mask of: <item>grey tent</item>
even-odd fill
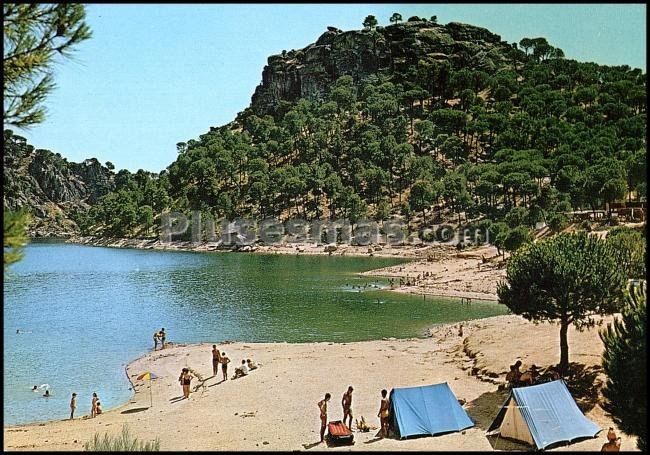
[[[594,437],[601,429],[585,417],[576,404],[563,380],[557,380],[539,385],[511,389],[510,393],[497,416],[487,431],[487,435],[499,434],[503,437],[521,441],[532,445],[539,449],[543,449],[552,444],[560,442],[570,442],[582,438]]]

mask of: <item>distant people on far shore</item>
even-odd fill
[[[77,404],[76,405],[77,399],[77,394],[73,392],[72,395],[70,403],[70,411],[71,409],[70,416],[70,420],[73,420],[74,418],[74,414]],[[48,391],[45,392],[48,393]]]

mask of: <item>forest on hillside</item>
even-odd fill
[[[492,67],[464,65],[462,61],[431,55],[413,61],[391,62],[389,68],[360,78],[354,75],[337,75],[318,96],[275,102],[265,115],[249,106],[233,122],[177,144],[178,157],[161,173],[119,171],[114,180],[114,189],[85,210],[76,210],[72,216],[83,234],[124,237],[155,234],[159,213],[170,210],[186,213],[196,209],[217,219],[243,217],[265,218],[348,219],[352,223],[364,218],[382,220],[397,215],[421,228],[432,223],[450,222],[478,224],[492,233],[492,240],[516,231],[520,237],[542,220],[556,232],[567,225],[569,211],[603,209],[605,204],[623,199],[638,200],[646,196],[646,76],[641,70],[623,66],[606,66],[567,59],[543,38],[524,38],[518,45],[502,46]],[[368,26],[360,34],[387,36]],[[406,25],[394,24],[384,30]]]

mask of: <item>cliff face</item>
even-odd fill
[[[100,197],[114,189],[113,172],[93,158],[80,163],[69,162],[58,154],[42,149],[35,150],[25,139],[6,130],[4,134],[3,179],[4,191],[3,202],[5,208],[14,210],[25,208],[32,214],[33,221],[29,229],[30,236],[43,237],[49,236],[66,237],[78,233],[79,229],[70,217],[76,210],[85,210]]]
[[[454,22],[442,25],[423,20],[391,25],[370,30],[344,32],[331,26],[315,42],[300,50],[294,50],[277,55],[270,56],[262,74],[262,83],[257,87],[252,99],[252,111],[258,115],[270,113],[280,100],[295,101],[301,98],[318,98],[336,78],[349,74],[358,82],[374,74],[398,72],[423,60],[430,61],[447,61],[455,69],[464,67],[491,72],[504,65],[507,60],[505,56],[513,48],[498,36],[483,28]]]

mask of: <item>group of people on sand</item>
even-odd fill
[[[510,370],[506,375],[506,380],[510,388],[529,386],[560,379],[561,375],[556,370],[551,367],[544,372],[540,374],[540,369],[534,364],[527,370],[524,372],[519,371],[522,364],[521,360],[517,360],[513,365],[510,365]]]
[[[220,363],[224,382],[228,378],[228,365],[231,361],[227,356],[225,352],[220,352],[216,345],[212,345],[212,356],[213,376],[217,377]],[[232,379],[236,379],[240,377],[245,376],[251,371],[257,369],[258,365],[250,359],[242,359],[240,366],[235,368],[235,372]]]
[[[94,418],[98,415],[102,414],[101,404],[98,396],[96,392],[93,392],[92,396],[91,405],[91,411],[90,418]],[[71,397],[70,406],[70,420],[74,420],[74,413],[76,409],[77,405],[77,394],[73,392]]]
[[[154,350],[157,350],[159,342],[160,344],[160,349],[164,349],[165,345],[166,334],[164,328],[160,328],[162,329],[159,331],[154,332],[153,336],[154,346]]]
[[[228,380],[228,365],[231,361],[228,357],[225,352],[219,350],[216,345],[212,345],[212,365],[213,377],[217,377],[219,370],[219,365],[221,365],[221,369],[223,380],[224,381]],[[183,398],[189,399],[191,382],[194,378],[189,369],[190,368],[183,368],[178,380],[182,387],[183,393]],[[233,377],[230,379],[236,379],[248,375],[249,372],[258,368],[258,365],[250,359],[244,359],[239,367],[236,367]]]
[[[390,403],[387,390],[383,389],[381,392],[381,398],[379,410],[377,416],[380,420],[380,429],[379,436],[383,438],[389,436],[390,426]],[[343,411],[343,416],[342,420],[345,425],[347,421],[348,430],[352,431],[352,421],[353,417],[352,406],[352,395],[354,388],[350,385],[347,390],[342,396],[341,403]],[[327,421],[328,403],[331,398],[331,393],[326,393],[323,399],[317,403],[320,413],[320,443],[324,442],[325,431],[327,426]],[[361,420],[356,421],[360,430],[364,430],[369,429],[362,415]]]

